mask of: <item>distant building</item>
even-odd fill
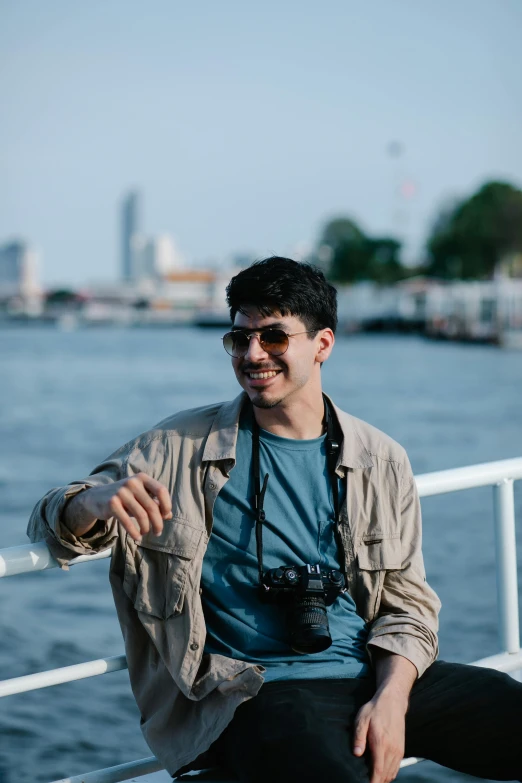
[[[15,240],[0,246],[0,311],[26,317],[36,316],[40,314],[42,307],[42,292],[37,277],[37,253],[23,241]]]
[[[154,238],[155,246],[154,266],[156,275],[163,276],[181,268],[184,264],[184,260],[171,236],[167,234],[162,234]]]
[[[181,269],[176,271],[172,271],[165,276],[161,285],[161,295],[164,300],[171,302],[174,307],[180,307],[198,309],[208,306],[212,297],[216,274],[211,270]]]
[[[121,207],[121,274],[123,282],[138,283],[160,279],[169,273],[183,266],[183,259],[170,235],[166,234],[150,237],[144,235],[141,225],[141,197],[138,191],[131,191],[124,197]]]
[[[39,293],[39,286],[37,280],[37,259],[35,251],[22,241],[16,240],[0,246],[0,295],[4,298],[15,296],[29,297]]]
[[[122,204],[121,213],[121,267],[123,280],[128,281],[139,279],[135,267],[137,258],[136,247],[137,238],[139,234],[140,226],[140,197],[138,191],[131,191],[125,197]]]
[[[182,266],[182,259],[171,236],[167,234],[147,238],[140,236],[134,237],[132,248],[134,256],[133,261],[133,280],[135,281],[159,279],[178,269]]]

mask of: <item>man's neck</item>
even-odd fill
[[[254,414],[259,427],[281,437],[299,440],[304,440],[318,438],[324,433],[324,403],[322,394],[311,401],[303,401],[299,403],[286,405],[282,403],[272,408],[262,408],[254,406]]]

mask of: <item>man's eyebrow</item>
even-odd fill
[[[270,323],[262,327],[255,329],[247,327],[232,325],[232,331],[255,332],[263,331],[267,329],[277,328],[282,329],[288,328],[286,324],[277,320],[276,322]]]

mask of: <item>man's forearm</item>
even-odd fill
[[[376,678],[376,696],[388,695],[403,703],[406,711],[411,690],[417,678],[417,670],[413,663],[403,656],[374,647],[372,651]]]

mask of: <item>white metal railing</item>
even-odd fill
[[[115,671],[126,669],[127,665],[125,655],[119,655],[46,671],[22,676],[0,681],[0,697],[36,690],[55,685],[91,677]]]
[[[120,783],[124,781],[134,780],[137,777],[147,774],[158,772],[163,769],[161,763],[153,756],[103,769],[76,776],[65,778],[58,781],[54,781],[54,783]],[[166,780],[172,780],[165,771]],[[213,783],[207,779],[205,783]]]
[[[474,662],[475,665],[510,672],[522,669],[522,653],[520,646],[514,497],[514,481],[522,478],[522,457],[419,475],[416,480],[420,498],[485,486],[493,486],[498,612],[501,653]],[[121,655],[0,681],[0,697],[81,679],[127,668],[125,656]],[[0,550],[0,577],[8,576],[58,567],[44,542]],[[155,757],[151,757],[55,782],[57,783],[115,783],[160,770],[161,766]],[[70,565],[110,557],[110,549],[94,555],[81,556],[71,560]],[[401,769],[423,759],[403,759]]]
[[[497,600],[499,619],[499,633],[501,649],[511,654],[517,654],[520,649],[515,520],[514,491],[514,481],[522,478],[522,457],[426,474],[415,477],[420,498],[430,496],[491,485],[493,489],[496,556]]]
[[[23,545],[0,550],[0,577],[11,576],[31,572],[41,571],[59,567],[58,563],[54,560],[46,544],[41,542]],[[69,565],[75,565],[79,563],[91,562],[95,560],[108,558],[112,551],[108,549],[99,553],[88,555],[79,556],[71,560]]]

